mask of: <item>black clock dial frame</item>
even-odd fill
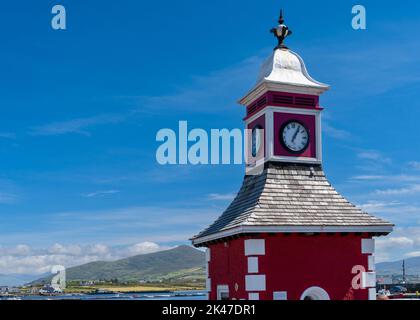
[[[301,154],[307,150],[309,146],[311,138],[311,134],[309,129],[307,127],[302,121],[298,120],[291,119],[282,124],[281,128],[280,129],[279,136],[280,142],[283,148],[289,152],[296,155]],[[308,138],[304,147],[299,151],[295,151],[289,148],[286,144],[283,138],[283,133],[286,127],[292,123],[297,123],[301,125],[306,131],[308,134]]]

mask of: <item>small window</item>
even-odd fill
[[[229,300],[229,287],[226,285],[218,285],[217,288],[217,300]]]

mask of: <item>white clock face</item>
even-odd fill
[[[295,121],[290,121],[284,125],[281,133],[281,137],[283,145],[290,151],[295,153],[299,153],[304,151],[308,147],[309,141],[309,135],[308,131],[304,125],[299,122]]]

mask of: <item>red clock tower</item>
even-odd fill
[[[253,157],[262,154],[264,168],[259,175],[246,175],[242,187],[234,200],[221,216],[211,225],[192,239],[194,246],[207,247],[207,288],[210,299],[319,300],[376,299],[376,282],[374,256],[374,237],[386,235],[393,230],[392,224],[362,211],[349,202],[332,187],[322,169],[321,107],[318,99],[330,87],[311,78],[301,57],[283,45],[284,39],[292,33],[284,23],[281,13],[278,27],[272,30],[280,43],[261,68],[256,85],[240,102],[246,109],[245,125],[249,130],[263,129],[264,134],[259,136],[260,142],[253,136]]]

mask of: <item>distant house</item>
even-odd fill
[[[39,290],[39,294],[44,295],[48,295],[61,293],[63,292],[60,288],[52,286],[53,285],[46,285],[41,289]]]
[[[2,286],[0,286],[0,294],[4,294],[2,295],[9,294],[16,294],[20,293],[20,289],[16,287]]]

